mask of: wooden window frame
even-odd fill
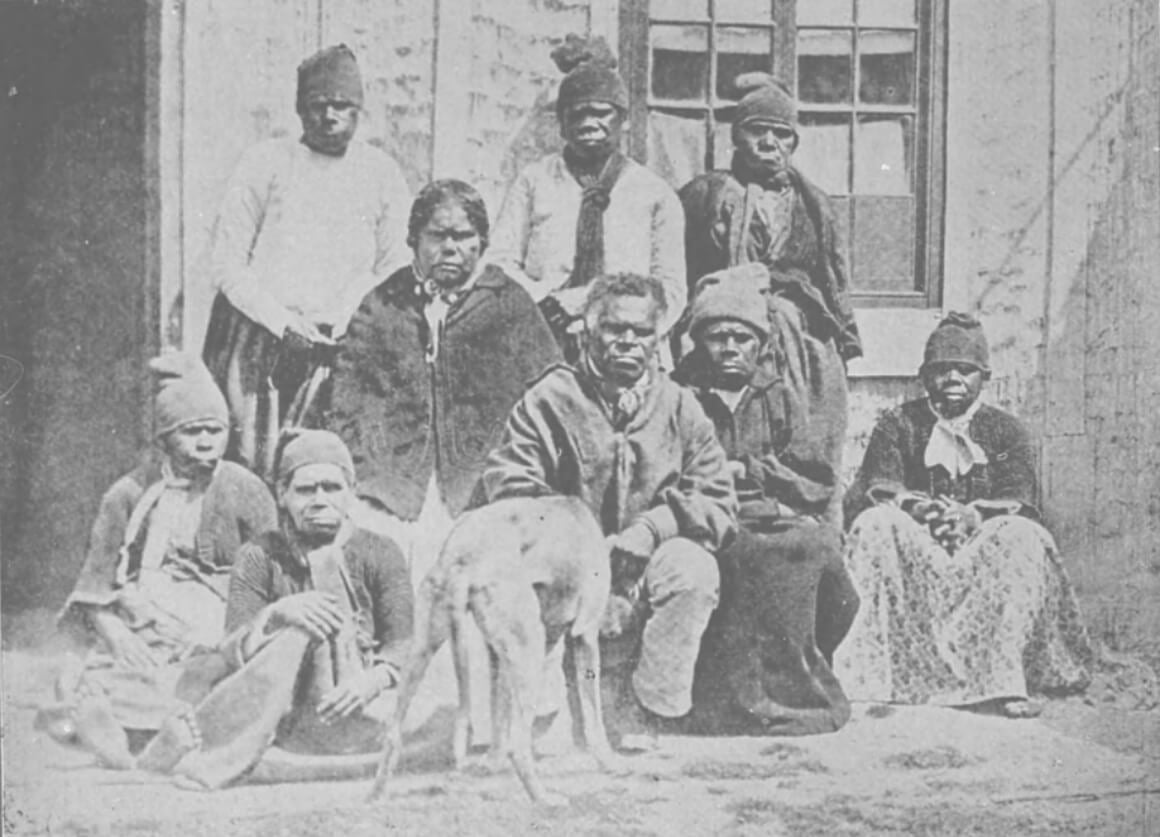
[[[914,111],[921,117],[915,133],[915,244],[913,262],[914,292],[851,290],[852,302],[858,308],[939,308],[944,296],[943,242],[944,238],[947,63],[947,0],[917,0],[917,85]],[[649,109],[657,106],[650,102],[651,57],[649,23],[707,24],[710,56],[714,54],[713,0],[709,0],[709,15],[701,21],[650,20],[648,0],[621,0],[619,12],[619,47],[622,66],[630,95],[628,153],[642,163],[647,163]],[[810,0],[777,0],[770,23],[775,73],[797,91],[796,3]],[[709,71],[706,160],[713,160],[714,127],[718,121],[714,109],[722,104],[716,97],[716,61],[710,58]],[[852,102],[849,106],[833,107],[798,104],[802,114],[842,112],[854,115],[864,110]],[[852,53],[854,93],[856,97],[859,67],[856,37]],[[853,213],[855,201],[851,200],[847,211]],[[833,28],[847,30],[851,26],[837,25]]]

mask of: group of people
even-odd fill
[[[212,277],[217,293],[202,359],[170,353],[154,361],[159,462],[120,479],[103,498],[83,571],[61,619],[87,636],[93,649],[62,678],[40,721],[55,737],[83,743],[110,765],[170,771],[214,788],[245,775],[312,775],[300,759],[373,752],[412,631],[412,594],[458,514],[501,498],[569,494],[583,499],[608,536],[616,600],[631,627],[607,643],[606,672],[618,697],[609,724],[622,741],[671,729],[795,735],[836,730],[849,718],[849,699],[993,706],[1012,717],[1034,714],[1028,693],[1083,688],[1092,653],[1053,540],[1039,522],[1030,441],[1019,420],[977,400],[990,370],[986,341],[976,320],[951,314],[932,333],[920,371],[928,396],[882,416],[844,505],[839,479],[846,426],[846,362],[861,354],[833,212],[827,197],[791,164],[799,138],[794,97],[768,75],[739,78],[732,167],[700,176],[677,192],[619,150],[629,99],[606,45],[570,37],[552,55],[565,73],[556,105],[564,149],[529,166],[514,182],[493,228],[482,197],[462,180],[435,180],[411,199],[396,162],[355,138],[364,93],[355,56],[341,44],[312,55],[298,69],[299,138],[268,140],[245,155],[228,187],[212,240]]]

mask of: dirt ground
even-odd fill
[[[838,733],[797,739],[664,737],[655,753],[627,758],[628,777],[601,775],[584,755],[559,746],[539,760],[547,785],[571,797],[568,808],[540,810],[530,804],[512,773],[451,775],[445,768],[449,742],[428,739],[425,754],[412,748],[384,801],[365,804],[369,781],[239,786],[211,793],[183,789],[167,778],[99,769],[87,754],[63,748],[32,728],[33,707],[48,696],[56,658],[10,650],[3,654],[3,820],[4,834],[95,835],[188,835],[194,837],[417,834],[687,835],[1160,835],[1160,715],[1153,681],[1144,684],[1131,668],[1106,670],[1086,697],[1050,702],[1040,720],[1014,721],[941,708],[856,705],[853,719]],[[439,728],[448,703],[429,699],[427,729]]]

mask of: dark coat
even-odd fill
[[[867,496],[867,490],[878,488],[894,491],[906,490],[947,497],[964,504],[979,500],[1012,501],[1020,503],[1024,514],[1037,518],[1038,487],[1034,448],[1030,434],[1018,418],[995,407],[981,404],[969,423],[969,435],[985,452],[989,461],[955,480],[940,466],[929,469],[924,464],[925,450],[937,420],[926,398],[920,398],[884,413],[873,430],[859,473],[845,496],[846,526],[872,502]]]
[[[449,308],[436,362],[427,362],[428,327],[414,273],[409,266],[396,272],[366,297],[351,322],[333,374],[330,398],[320,423],[339,434],[350,447],[356,467],[359,494],[373,498],[402,519],[417,519],[433,470],[443,497],[453,515],[466,508],[488,452],[499,442],[504,420],[531,380],[561,357],[550,329],[527,292],[496,267],[488,266],[470,289]]]
[[[790,177],[796,196],[793,206],[790,231],[781,253],[773,262],[765,264],[771,274],[771,288],[788,296],[804,313],[810,334],[824,342],[833,339],[841,358],[848,360],[862,355],[861,342],[848,294],[848,278],[832,208],[828,196],[798,172],[791,168]],[[733,228],[743,222],[746,186],[733,171],[713,171],[697,177],[682,188],[679,194],[686,216],[686,255],[690,296],[697,281],[706,274],[731,266],[732,241],[742,232]],[[748,261],[760,261],[759,232],[753,224],[743,238]]]
[[[725,454],[694,395],[659,374],[636,412],[622,428],[611,423],[592,379],[569,366],[560,364],[547,372],[513,409],[500,446],[489,457],[482,481],[488,502],[507,497],[561,494],[581,497],[608,534],[617,533],[640,518],[647,518],[662,540],[681,535],[715,552],[732,536],[736,523],[736,496],[725,465]],[[617,486],[619,468],[627,470],[627,485]]]
[[[400,671],[404,663],[413,629],[413,593],[406,561],[397,545],[390,539],[357,529],[342,547],[360,633],[374,640],[373,658]],[[313,589],[308,567],[281,530],[265,532],[239,551],[231,579],[225,619],[227,636],[254,621],[267,606],[285,597]]]
[[[674,377],[693,386],[731,461],[742,462],[746,471],[736,482],[740,506],[738,536],[718,557],[721,576],[721,599],[703,639],[694,688],[694,727],[709,733],[793,735],[829,732],[840,728],[849,717],[850,707],[828,663],[853,621],[860,601],[842,562],[840,530],[820,521],[835,494],[835,474],[829,463],[825,434],[812,427],[795,390],[763,364],[733,412],[712,389],[702,353],[697,349],[683,359]]]
[[[108,605],[116,595],[116,574],[123,546],[128,552],[128,577],[134,577],[139,566],[148,526],[143,526],[132,543],[124,544],[130,516],[147,488],[163,478],[159,463],[151,463],[139,467],[115,482],[102,498],[97,516],[93,523],[87,556],[79,577],[62,613],[62,620],[71,619],[74,604]],[[198,561],[207,572],[229,569],[241,544],[277,524],[277,514],[273,498],[265,484],[254,474],[237,464],[223,460],[219,465],[203,499],[201,523],[195,541]]]
[[[835,474],[830,464],[831,452],[826,438],[812,432],[805,409],[792,389],[766,365],[762,366],[733,411],[711,390],[700,351],[695,350],[683,359],[674,377],[679,382],[694,387],[699,401],[712,422],[729,459],[744,463],[745,475],[737,484],[741,524],[777,518],[786,514],[818,516],[824,513],[835,492]]]

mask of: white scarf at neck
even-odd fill
[[[936,422],[924,453],[924,464],[928,469],[941,465],[954,480],[967,474],[977,465],[985,465],[988,461],[987,455],[980,445],[969,436],[969,426],[980,405],[978,399],[961,415],[952,419],[944,418],[928,399],[927,404],[936,417]]]

